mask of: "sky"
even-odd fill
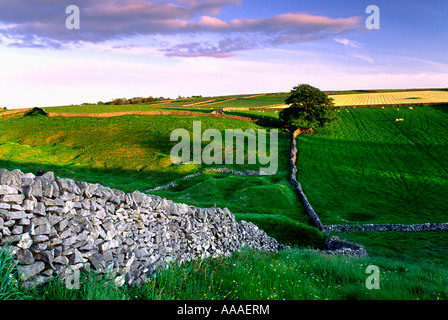
[[[109,101],[116,98],[149,97],[208,96],[281,92],[289,92],[295,85],[306,83],[325,90],[427,88],[448,87],[448,0],[343,0],[339,1],[325,0],[100,0],[0,0],[0,107],[14,108],[54,106]],[[379,10],[379,29],[366,28],[366,21],[372,13],[365,10],[370,5],[376,5]],[[72,10],[66,10],[71,4],[79,8],[79,29],[70,27],[76,21]]]

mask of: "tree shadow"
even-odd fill
[[[446,104],[444,105],[440,105],[432,106],[432,108],[436,110],[444,113],[448,113],[448,105]],[[448,89],[445,90],[448,91]]]

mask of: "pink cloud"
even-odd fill
[[[122,0],[101,0],[93,2],[85,0],[78,0],[82,15],[82,29],[69,33],[61,22],[61,3],[55,0],[23,0],[19,3],[0,1],[1,22],[7,22],[9,27],[0,28],[0,40],[2,36],[11,40],[11,45],[19,46],[63,48],[75,43],[103,43],[107,41],[124,41],[135,36],[155,36],[162,35],[166,38],[171,35],[192,36],[211,34],[215,42],[213,51],[208,45],[198,47],[195,43],[186,43],[184,48],[175,45],[170,48],[162,47],[161,51],[170,56],[196,56],[203,55],[217,57],[226,57],[233,56],[235,51],[248,50],[256,48],[276,46],[284,44],[321,39],[331,36],[335,38],[339,34],[359,27],[360,17],[333,18],[300,12],[283,14],[257,19],[242,18],[225,21],[215,16],[226,6],[242,4],[242,0],[184,0],[170,1]],[[17,9],[23,10],[19,15]],[[241,42],[241,34],[245,40]]]
[[[204,43],[201,45],[197,42],[180,44],[162,50],[167,56],[196,57],[202,56],[225,57],[233,56],[236,51],[251,50],[257,48],[270,47],[307,41],[313,41],[335,36],[344,31],[357,28],[360,22],[358,17],[334,19],[322,16],[316,16],[305,13],[289,13],[261,19],[236,19],[226,22],[214,17],[206,16],[202,16],[198,22],[188,23],[181,28],[180,33],[188,31],[196,33],[211,33],[220,34],[226,36],[215,44],[211,52],[209,43]],[[238,37],[233,37],[234,34],[238,34]],[[239,36],[244,33],[243,37]]]
[[[360,17],[355,17],[334,19],[322,16],[317,16],[305,13],[287,13],[263,19],[235,19],[230,22],[229,28],[235,31],[248,30],[257,31],[257,30],[269,32],[280,32],[290,30],[289,32],[300,31],[304,32],[328,29],[334,31],[341,31],[359,25],[360,21]]]
[[[191,24],[196,27],[200,28],[223,29],[228,28],[229,24],[217,18],[208,16],[202,16],[198,22]]]

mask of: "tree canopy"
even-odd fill
[[[307,129],[314,129],[325,126],[328,123],[336,119],[336,113],[337,109],[334,105],[333,99],[328,97],[328,95],[317,88],[307,84],[302,84],[292,88],[290,96],[285,101],[290,107],[281,111],[279,116],[281,121],[295,127]]]

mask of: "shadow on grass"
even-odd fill
[[[436,105],[438,106],[433,106],[434,109],[441,112],[446,113],[448,113],[448,105]],[[447,91],[448,91],[448,89],[444,90]]]

